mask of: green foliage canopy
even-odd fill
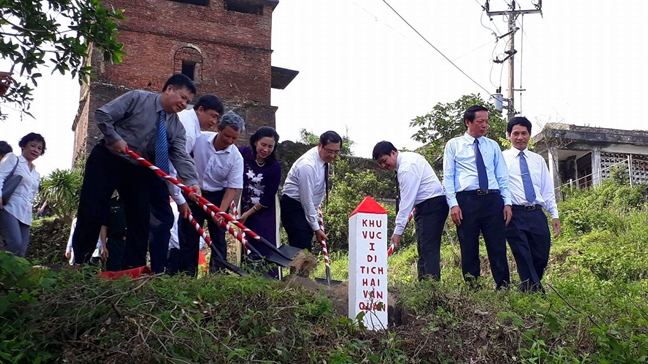
[[[410,122],[410,126],[418,129],[416,133],[412,135],[412,139],[426,144],[421,148],[420,153],[424,155],[433,166],[438,165],[438,161],[442,160],[445,144],[451,139],[461,135],[467,130],[463,120],[463,114],[468,107],[475,105],[482,105],[489,109],[489,128],[486,136],[494,140],[499,143],[501,147],[506,147],[506,128],[507,122],[502,116],[501,111],[495,109],[494,105],[485,101],[479,94],[465,95],[453,102],[447,103],[437,103],[430,112],[425,115],[417,117]]]
[[[45,1],[23,0],[0,0],[0,34],[0,56],[10,61],[16,68],[15,72],[22,76],[27,76],[29,81],[14,80],[12,86],[5,97],[5,101],[16,103],[28,114],[29,104],[33,99],[32,94],[33,89],[29,82],[36,88],[37,84],[36,78],[41,77],[38,68],[48,63],[53,65],[52,73],[57,71],[63,74],[67,72],[83,81],[92,73],[92,67],[86,64],[90,44],[101,51],[105,60],[115,63],[121,62],[123,54],[123,44],[116,40],[117,28],[117,21],[123,19],[121,10],[103,8],[101,0],[51,0]]]
[[[47,177],[41,181],[39,192],[39,201],[47,200],[55,216],[70,226],[73,219],[76,214],[79,202],[81,187],[83,182],[82,169],[70,169],[62,170],[56,169]]]

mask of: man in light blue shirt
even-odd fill
[[[541,282],[549,257],[551,240],[551,236],[543,209],[547,210],[552,218],[552,224],[555,238],[560,234],[561,227],[555,198],[553,181],[543,157],[528,150],[527,146],[530,138],[532,126],[531,122],[525,117],[515,117],[510,120],[507,126],[507,134],[512,143],[512,148],[503,152],[504,158],[509,170],[512,201],[512,207],[515,213],[511,222],[506,228],[506,237],[516,261],[518,272],[521,282],[518,287],[521,291],[544,292]]]
[[[472,282],[480,276],[479,239],[480,231],[483,235],[493,276],[498,289],[511,282],[506,254],[505,226],[510,222],[512,216],[508,169],[498,144],[494,141],[485,137],[489,124],[488,108],[475,104],[466,110],[463,117],[467,130],[463,136],[454,138],[446,144],[444,154],[444,176],[443,181],[451,217],[456,226],[461,250],[463,275],[466,281]]]

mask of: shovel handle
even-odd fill
[[[236,202],[233,199],[230,205],[231,214],[234,218],[238,220],[240,216]],[[241,243],[243,238],[245,238],[245,234],[242,229],[239,229],[238,235],[236,237]],[[248,254],[250,254],[248,249],[247,255]]]
[[[328,284],[331,285],[331,279],[330,260],[328,252],[326,239],[322,239],[321,244],[324,257],[325,264],[326,278]],[[318,222],[321,229],[324,233],[323,213],[322,213],[321,204],[318,208]]]
[[[327,243],[325,239],[322,239],[321,243],[326,267],[327,268],[327,272],[330,271],[330,260],[328,251],[327,247]],[[324,229],[323,216],[321,206],[318,206],[318,222],[320,227],[323,232],[325,231]]]
[[[200,236],[204,239],[205,243],[209,246],[211,246],[211,240],[209,236],[205,233],[203,228],[198,223],[195,219],[192,214],[190,214],[186,216],[186,217],[194,227]],[[214,249],[215,253],[219,255],[221,254],[218,251]],[[221,258],[222,260],[222,257],[218,257]]]

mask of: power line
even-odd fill
[[[462,55],[455,58],[454,59],[453,61],[455,61],[469,54],[482,48],[487,45],[492,43],[492,41],[489,41],[479,46],[468,52],[467,52]]]
[[[355,5],[361,9],[367,14],[373,18],[377,22],[379,22],[404,38],[410,41],[417,46],[422,49],[424,49],[424,47],[420,44],[405,35],[391,26],[386,22],[381,20],[376,16],[360,5],[355,1],[352,1],[354,5]]]
[[[521,37],[520,54],[520,75],[519,86],[520,92],[519,94],[520,104],[519,108],[521,113],[523,107],[523,90],[522,82],[523,76],[523,65],[524,43],[524,37]],[[524,14],[522,14],[521,25],[522,32],[524,33]]]
[[[404,18],[386,1],[388,0],[382,0],[400,19],[404,22],[418,35],[429,45],[458,70],[476,85],[483,90],[491,97],[491,92],[482,86],[472,78],[460,68],[451,60],[436,47],[430,42]]]

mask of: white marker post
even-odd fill
[[[387,211],[370,197],[366,197],[350,215],[349,230],[349,318],[355,319],[359,313],[364,312],[363,322],[368,329],[375,330],[386,329],[388,325],[388,315],[387,306],[388,302],[387,279],[387,245],[388,241],[387,232]]]

